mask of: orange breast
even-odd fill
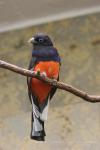
[[[39,62],[34,69],[34,71],[36,71],[40,70],[41,73],[46,72],[47,76],[47,77],[52,78],[53,78],[57,79],[59,74],[59,63],[57,62],[51,61],[47,61],[45,62]],[[32,90],[34,94],[38,97],[40,103],[42,103],[48,95],[51,89],[51,86],[37,79],[33,78],[32,81]]]

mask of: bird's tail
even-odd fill
[[[37,118],[36,115],[33,114],[33,113],[32,111],[32,116],[31,125],[31,139],[33,139],[39,141],[44,141],[45,139],[45,134],[44,125],[44,121],[41,121],[40,118]]]
[[[49,105],[49,101],[46,102],[44,107],[42,109],[42,106],[40,111],[39,108],[41,108],[37,106],[32,96],[32,113],[31,128],[31,139],[32,139],[40,141],[44,141],[45,139],[46,134],[45,133],[44,125],[44,121],[47,120],[48,109]]]

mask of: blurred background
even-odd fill
[[[36,0],[38,1],[30,0],[26,1],[26,0],[21,1],[17,0],[1,0],[0,3],[0,59],[22,67],[27,68],[30,59],[31,53],[31,46],[27,42],[29,38],[36,33],[41,32],[48,34],[52,39],[60,54],[62,61],[60,76],[60,81],[70,84],[82,90],[92,94],[100,95],[100,25],[100,0],[94,0],[89,1],[77,0],[74,1],[70,0],[55,0],[54,2],[49,0]],[[70,93],[58,90],[56,94],[51,102],[49,112],[48,120],[46,123],[46,128],[47,134],[45,142],[38,142],[30,140],[31,120],[31,105],[28,98],[27,94],[27,90],[26,77],[19,75],[4,69],[0,69],[0,150],[35,150],[39,149],[44,150],[91,150],[100,150],[100,103],[94,104],[86,102],[82,99],[75,96]]]

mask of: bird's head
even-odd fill
[[[39,34],[41,33],[35,35],[31,38],[30,38],[28,42],[31,43],[32,43],[33,46],[53,46],[53,44],[49,36],[44,34]]]

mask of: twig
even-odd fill
[[[54,80],[47,77],[45,77],[34,74],[34,72],[26,69],[24,69],[15,65],[8,63],[4,61],[0,60],[0,68],[4,68],[14,72],[22,75],[25,76],[33,77],[38,79],[46,83],[56,87],[59,89],[67,91],[79,97],[84,99],[84,100],[89,102],[94,103],[100,102],[100,96],[93,95],[89,95],[89,94],[78,89],[70,85],[62,83],[63,82],[58,82]]]

